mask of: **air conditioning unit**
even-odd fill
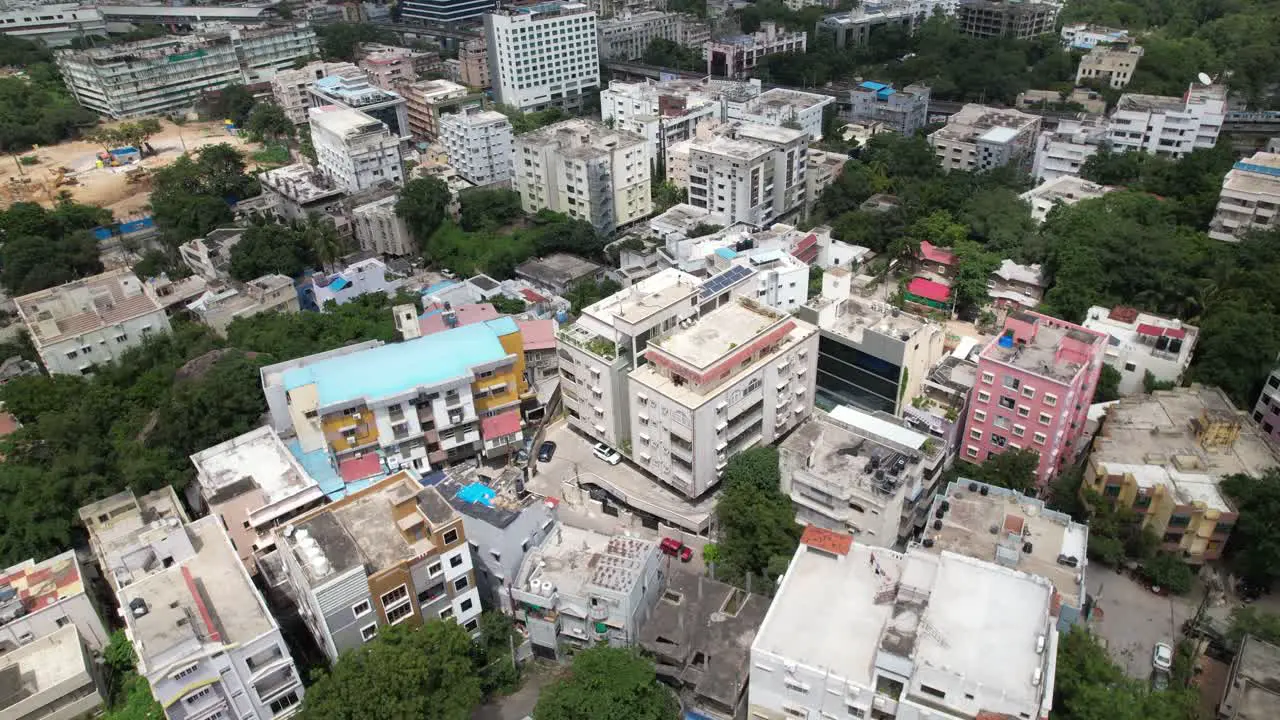
[[[358,421],[362,419],[362,414],[360,413],[353,413],[351,417],[355,420]]]

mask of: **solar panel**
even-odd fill
[[[745,278],[754,274],[755,270],[745,266],[736,265],[702,283],[700,290],[700,297],[704,299],[715,295]]]

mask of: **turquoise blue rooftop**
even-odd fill
[[[286,391],[313,384],[317,386],[319,404],[321,408],[359,398],[375,399],[394,395],[419,386],[430,386],[466,375],[473,366],[502,359],[507,355],[499,340],[500,336],[519,331],[515,322],[508,317],[492,321],[463,326],[404,342],[385,345],[349,355],[331,358],[286,372],[283,381]]]

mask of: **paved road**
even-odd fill
[[[1182,624],[1195,612],[1191,599],[1168,596],[1158,596],[1127,576],[1118,574],[1102,565],[1095,565],[1097,569],[1088,580],[1090,592],[1099,600],[1097,606],[1102,612],[1102,620],[1094,620],[1096,632],[1108,641],[1108,648],[1114,660],[1126,669],[1127,674],[1136,679],[1149,679],[1152,672],[1152,655],[1157,642],[1175,643],[1180,636]]]
[[[525,666],[525,682],[517,691],[492,703],[480,707],[473,712],[471,720],[520,720],[531,715],[542,688],[549,684],[567,669],[544,663],[534,663]]]

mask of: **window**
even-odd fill
[[[171,676],[171,679],[176,680],[180,680],[193,674],[198,670],[199,665],[197,663],[184,668]],[[59,618],[59,620],[64,620],[64,618]]]
[[[1172,515],[1168,523],[1168,526],[1173,527],[1184,527],[1188,525],[1190,521],[1190,517],[1186,515]]]
[[[987,416],[986,412],[982,410],[975,410],[974,415],[974,420],[977,422],[984,422]]]
[[[360,629],[361,637],[364,642],[368,642],[375,638],[377,634],[377,623],[372,623]]]
[[[408,597],[407,585],[402,585],[397,588],[381,596],[380,601],[384,608],[391,606],[407,599]]]
[[[946,692],[922,684],[920,687],[921,692],[927,695],[939,698],[946,698]]]
[[[459,607],[462,612],[466,612],[472,609],[473,605],[473,601],[470,599],[466,599],[461,602]]]
[[[1020,384],[1020,380],[1016,377],[1009,375],[1005,375],[1002,379],[1002,383],[1004,387],[1015,390],[1019,388]]]
[[[1014,436],[1019,437],[1023,437],[1025,434],[1025,428],[1023,425],[1019,425],[1015,424],[1012,431]]]
[[[994,421],[994,425],[996,428],[1005,429],[1009,428],[1010,422],[1008,418],[1004,416],[997,416],[996,420]]]
[[[1005,447],[1007,444],[1007,438],[1000,434],[992,433],[990,437],[992,444],[998,447]]]
[[[1034,387],[1024,385],[1021,392],[1022,396],[1029,399],[1033,399],[1036,394]]]
[[[298,703],[298,697],[296,692],[290,692],[290,693],[275,700],[270,703],[270,709],[273,715],[277,715],[286,709],[295,705]]]
[[[463,565],[462,555],[458,554],[450,558],[449,562],[451,568],[456,568]]]
[[[786,678],[784,683],[788,690],[804,694],[807,694],[809,690],[808,686],[796,680],[790,678]]]
[[[454,586],[455,590],[461,591],[468,587],[469,583],[468,577],[464,575],[464,576],[457,578],[454,582]]]
[[[1040,424],[1044,425],[1048,425],[1052,422],[1052,417],[1047,413],[1040,413],[1038,420]]]
[[[989,402],[990,398],[990,394],[984,391],[978,391],[978,401],[984,403]]]
[[[848,705],[847,708],[848,714],[852,717],[859,718],[863,718],[866,714],[864,710],[860,708],[850,705]]]
[[[979,449],[974,446],[968,446],[966,452],[966,456],[973,458],[977,458],[979,453]]]
[[[1121,486],[1117,485],[1109,485],[1104,488],[1104,495],[1110,497],[1118,497],[1121,491]]]
[[[1043,433],[1037,432],[1033,434],[1033,441],[1037,444],[1043,445],[1046,441],[1046,437]]]
[[[371,604],[368,600],[364,600],[352,606],[352,610],[354,617],[359,618],[371,612]]]
[[[1126,362],[1124,365],[1124,370],[1127,372],[1132,372],[1136,370],[1136,364],[1132,362]]]
[[[465,623],[464,628],[469,631],[475,631],[478,627],[478,619],[474,618]]]
[[[1009,396],[1001,396],[998,403],[1002,407],[1008,409],[1014,409],[1016,405],[1014,398]]]
[[[445,532],[443,538],[443,545],[450,545],[458,541],[458,532],[455,530],[450,530]]]
[[[184,698],[184,702],[188,705],[194,705],[200,702],[212,694],[212,690],[211,686],[206,686],[190,694]]]
[[[971,439],[976,440],[981,440],[983,436],[982,431],[977,429],[972,429],[970,433]]]
[[[441,563],[437,562],[428,567],[428,575],[433,577],[440,574],[442,571],[442,567]]]
[[[1161,540],[1165,543],[1180,543],[1183,536],[1181,532],[1176,532],[1172,533],[1166,533]]]
[[[982,374],[982,382],[985,384],[992,384],[994,381],[994,376],[992,373],[984,372]]]
[[[439,616],[442,619],[447,619],[453,616],[453,611],[452,607],[448,607],[440,611]]]
[[[393,625],[397,624],[402,621],[413,613],[413,607],[412,603],[406,602],[392,609],[387,611],[387,616],[388,624]]]

